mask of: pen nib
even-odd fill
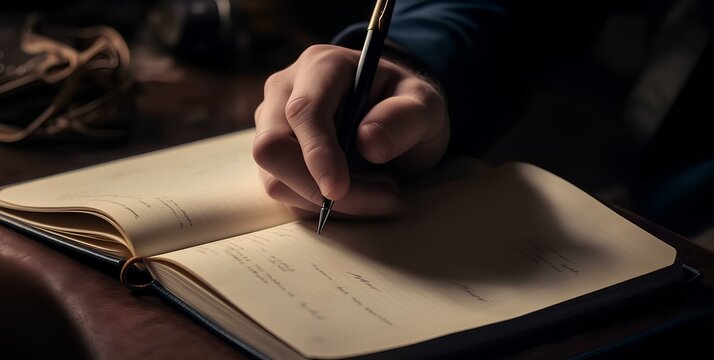
[[[326,198],[323,198],[323,204],[320,210],[317,230],[317,234],[320,234],[326,223],[327,219],[329,216],[334,201]]]

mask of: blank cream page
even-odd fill
[[[520,316],[670,265],[675,261],[675,250],[639,229],[576,188],[543,170],[523,164],[515,164],[492,170],[480,171],[467,178],[409,196],[404,210],[398,220],[360,222],[330,221],[321,235],[316,235],[313,223],[295,222],[241,236],[162,255],[151,259],[177,266],[191,273],[207,286],[208,290],[229,302],[305,356],[317,358],[337,358],[381,351]]]
[[[269,198],[265,193],[251,154],[253,133],[251,129],[156,152],[107,163],[9,187],[0,190],[0,205],[23,210],[55,212],[62,211],[87,211],[99,213],[110,220],[130,242],[136,256],[146,256],[231,236],[293,220],[292,216],[285,207]]]

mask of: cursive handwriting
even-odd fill
[[[349,272],[345,272],[350,275],[355,279],[362,283],[363,284],[376,291],[382,292],[382,290],[381,290],[372,284],[369,280],[358,274],[353,273]]]
[[[316,319],[320,320],[324,320],[327,318],[321,314],[320,314],[318,310],[309,306],[306,302],[301,302],[300,307],[304,309],[312,316]]]
[[[452,283],[465,293],[474,298],[480,301],[487,302],[494,302],[479,295],[472,289],[467,285],[461,283],[455,282]]]

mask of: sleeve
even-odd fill
[[[478,155],[488,148],[509,125],[499,114],[503,101],[499,89],[506,83],[501,81],[507,74],[504,70],[504,55],[508,39],[513,5],[508,0],[460,0],[440,1],[418,0],[400,0],[396,2],[388,40],[402,51],[413,57],[430,73],[437,78],[447,99],[452,132],[449,153],[463,153],[471,155]],[[335,37],[333,43],[357,49],[362,46],[366,29],[365,24],[356,24],[344,30]]]

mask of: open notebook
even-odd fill
[[[361,221],[332,220],[319,236],[315,233],[316,219],[301,219],[265,194],[250,152],[253,130],[247,130],[10,186],[0,189],[0,218],[7,224],[122,267],[124,279],[128,269],[147,269],[153,289],[223,337],[258,357],[277,358],[425,357],[471,348],[558,322],[682,280],[685,274],[674,249],[630,222],[573,185],[544,170],[526,163],[509,163],[494,168],[474,160],[455,161],[404,193],[402,211],[393,219]]]

